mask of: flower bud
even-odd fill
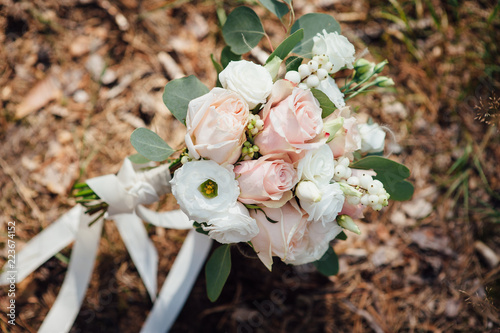
[[[337,219],[337,222],[341,227],[357,234],[361,234],[361,232],[357,225],[356,225],[351,217],[347,215],[338,215],[336,221]]]
[[[314,202],[318,202],[321,200],[322,196],[320,191],[316,185],[313,182],[309,181],[300,181],[296,187],[296,196],[302,201]]]
[[[356,70],[356,75],[361,75],[369,72],[373,69],[374,65],[374,63],[370,62],[362,57],[355,62],[354,66],[355,72]]]
[[[357,190],[352,186],[346,183],[342,182],[338,182],[338,183],[340,186],[340,188],[345,195],[346,196],[357,197],[361,197],[362,195],[362,193]]]
[[[388,62],[387,60],[382,61],[384,62],[379,63],[375,66],[374,71],[376,74],[380,73]]]
[[[389,87],[394,85],[394,81],[390,78],[384,76],[380,76],[375,79],[374,84],[378,86],[379,87]]]

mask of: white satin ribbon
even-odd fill
[[[210,249],[212,242],[210,238],[191,229],[182,247],[160,292],[159,298],[155,303],[140,333],[151,333],[168,332],[182,308],[189,294]]]
[[[206,235],[197,234],[193,229],[186,239],[156,302],[158,255],[155,247],[149,238],[141,219],[156,226],[177,229],[192,229],[192,224],[182,211],[156,212],[142,206],[159,200],[159,196],[170,192],[170,175],[167,164],[145,172],[137,172],[130,160],[126,159],[117,175],[108,175],[91,179],[86,182],[108,205],[107,218],[115,220],[116,226],[147,289],[149,294],[155,305],[143,329],[146,333],[151,328],[155,328],[154,332],[166,332],[174,322],[186,299],[210,249],[211,241]],[[39,331],[43,333],[69,332],[81,306],[92,273],[104,219],[97,220],[91,227],[89,223],[94,219],[84,213],[85,207],[77,205],[32,239],[17,255],[17,282],[21,281],[42,264],[76,239],[71,256],[68,270],[59,295]],[[0,285],[8,284],[7,264],[2,268],[6,271],[0,275]]]

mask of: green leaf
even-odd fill
[[[209,89],[199,80],[193,75],[187,77],[173,80],[168,83],[165,87],[163,95],[163,102],[175,117],[184,124],[187,112],[189,102],[194,99],[203,95],[209,92]]]
[[[241,60],[241,55],[233,53],[231,50],[232,49],[228,46],[225,46],[222,51],[221,54],[221,63],[223,68],[227,67],[228,64],[232,61],[237,61]]]
[[[264,29],[260,20],[260,19],[254,11],[247,7],[243,6],[237,8],[230,13],[222,29],[224,39],[226,44],[230,46],[233,53],[239,54],[243,54],[250,51],[254,47],[257,45],[265,34]]]
[[[337,239],[346,241],[344,240],[347,240],[347,236],[344,232],[343,230],[342,232],[337,235],[336,238]]]
[[[309,13],[299,18],[294,24],[291,29],[292,33],[302,28],[304,29],[304,37],[300,43],[294,48],[293,52],[301,56],[312,59],[313,37],[325,30],[329,33],[334,32],[340,33],[341,31],[339,23],[331,16],[327,14],[317,13]]]
[[[322,257],[322,258],[317,261],[313,263],[317,269],[320,273],[326,276],[332,276],[337,274],[339,270],[339,263],[338,258],[335,252],[331,246],[330,245],[328,249],[326,252]]]
[[[303,58],[295,56],[290,56],[292,57],[287,58],[285,62],[286,66],[286,71],[298,71],[298,67],[302,64]]]
[[[143,156],[148,159],[152,161],[158,161],[158,162],[166,160],[175,150],[170,147],[164,140],[155,133],[145,128],[137,128],[131,135],[130,140],[135,149]]]
[[[138,153],[133,155],[128,156],[128,158],[132,163],[137,164],[144,164],[149,162],[152,160],[150,160]]]
[[[304,31],[303,29],[299,29],[294,33],[292,34],[281,43],[271,54],[266,61],[266,64],[270,62],[274,57],[278,57],[281,59],[285,59],[295,46],[303,39],[304,35]]]
[[[230,245],[226,244],[219,247],[215,250],[210,258],[207,262],[205,268],[206,282],[207,294],[210,301],[214,302],[218,299],[231,270],[231,260]]]
[[[284,3],[277,0],[259,0],[260,3],[267,9],[273,13],[280,19],[289,12],[289,10],[288,6]]]
[[[412,184],[405,180],[410,176],[410,170],[405,166],[389,159],[377,156],[368,156],[350,165],[351,168],[362,169],[368,170],[369,169],[373,169],[377,174],[374,178],[379,180],[383,183],[386,190],[390,195],[392,200],[401,201],[409,200],[412,196],[414,191],[414,188]]]
[[[222,85],[220,82],[219,77],[219,73],[223,70],[223,66],[217,62],[214,58],[213,54],[211,54],[211,60],[213,65],[216,70],[217,74],[216,87],[222,87]]]
[[[337,109],[334,104],[328,97],[326,94],[319,90],[312,87],[311,91],[313,95],[318,101],[322,110],[322,118],[326,118],[327,117]]]

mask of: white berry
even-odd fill
[[[326,78],[327,80],[328,74],[327,70],[323,68],[320,68],[318,69],[316,74],[321,81],[325,80]]]
[[[301,64],[298,69],[298,71],[300,75],[301,79],[302,79],[310,75],[311,73],[311,72],[308,65],[306,64]]]
[[[360,181],[358,177],[354,176],[352,176],[348,178],[347,181],[348,184],[354,186],[358,186]]]
[[[305,90],[309,89],[308,85],[305,83],[300,83],[299,82],[298,87]]]
[[[318,70],[318,66],[319,66],[318,62],[314,60],[311,60],[308,62],[308,66],[311,72],[316,72]]]
[[[312,74],[307,78],[306,83],[310,88],[314,88],[320,85],[320,81],[317,75]]]
[[[286,73],[285,78],[285,79],[294,83],[297,84],[301,81],[301,77],[299,73],[300,72],[294,71],[290,71]]]

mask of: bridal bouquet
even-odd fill
[[[229,14],[222,30],[227,46],[223,49],[219,63],[211,56],[218,75],[216,86],[210,90],[193,75],[167,83],[163,97],[165,104],[178,120],[186,125],[185,146],[180,156],[172,165],[171,190],[183,212],[188,216],[196,230],[225,245],[215,251],[206,266],[208,294],[211,300],[216,300],[230,271],[230,244],[245,242],[251,246],[265,266],[271,271],[274,256],[288,264],[299,265],[313,262],[325,274],[335,274],[339,263],[329,243],[337,237],[344,238],[343,229],[359,233],[354,220],[361,218],[366,207],[379,211],[388,204],[389,199],[405,200],[412,196],[413,188],[405,179],[409,176],[408,168],[379,156],[383,152],[386,131],[376,123],[360,123],[345,101],[371,87],[386,87],[394,84],[392,80],[379,74],[387,63],[372,64],[364,59],[355,60],[355,48],[340,32],[340,25],[328,14],[307,14],[298,19],[291,27],[289,36],[269,56],[264,65],[242,59],[241,55],[254,48],[265,34],[260,20],[253,10],[247,7],[239,7]],[[132,134],[131,141],[141,156],[153,161],[163,161],[175,151],[153,132],[140,127]],[[346,75],[346,70],[351,72],[340,88],[335,80],[339,71]]]
[[[220,15],[223,36],[226,44],[218,58],[211,56],[218,75],[215,85],[211,90],[194,76],[173,80],[166,85],[163,98],[168,109],[187,129],[184,148],[173,149],[155,133],[145,128],[135,129],[130,141],[139,153],[126,159],[118,174],[93,178],[74,186],[78,204],[30,241],[16,256],[15,260],[9,259],[0,275],[0,285],[18,283],[50,258],[74,241],[67,273],[59,294],[39,332],[68,332],[77,316],[90,280],[105,219],[113,219],[154,304],[141,332],[163,332],[169,329],[183,305],[211,247],[211,239],[223,244],[215,249],[205,267],[208,298],[213,301],[218,298],[231,269],[230,246],[237,243],[247,244],[270,271],[274,256],[291,265],[313,263],[325,276],[338,273],[338,259],[331,245],[333,239],[346,239],[344,230],[361,233],[354,220],[362,218],[364,209],[381,210],[391,200],[407,200],[413,195],[413,187],[406,179],[411,175],[407,167],[383,157],[387,129],[371,121],[361,123],[346,102],[357,95],[378,87],[388,87],[394,84],[390,78],[380,75],[387,61],[376,64],[355,56],[355,48],[341,32],[337,21],[328,14],[310,13],[296,19],[291,2],[273,0],[260,2],[280,19],[289,36],[274,49],[256,13],[248,7],[235,8],[228,16]],[[158,253],[144,226],[143,221],[162,228],[191,229],[159,293],[157,289]],[[182,211],[156,212],[144,206],[158,201],[169,192],[174,195]],[[269,43],[270,54],[262,64],[246,54],[258,45],[264,35]]]

